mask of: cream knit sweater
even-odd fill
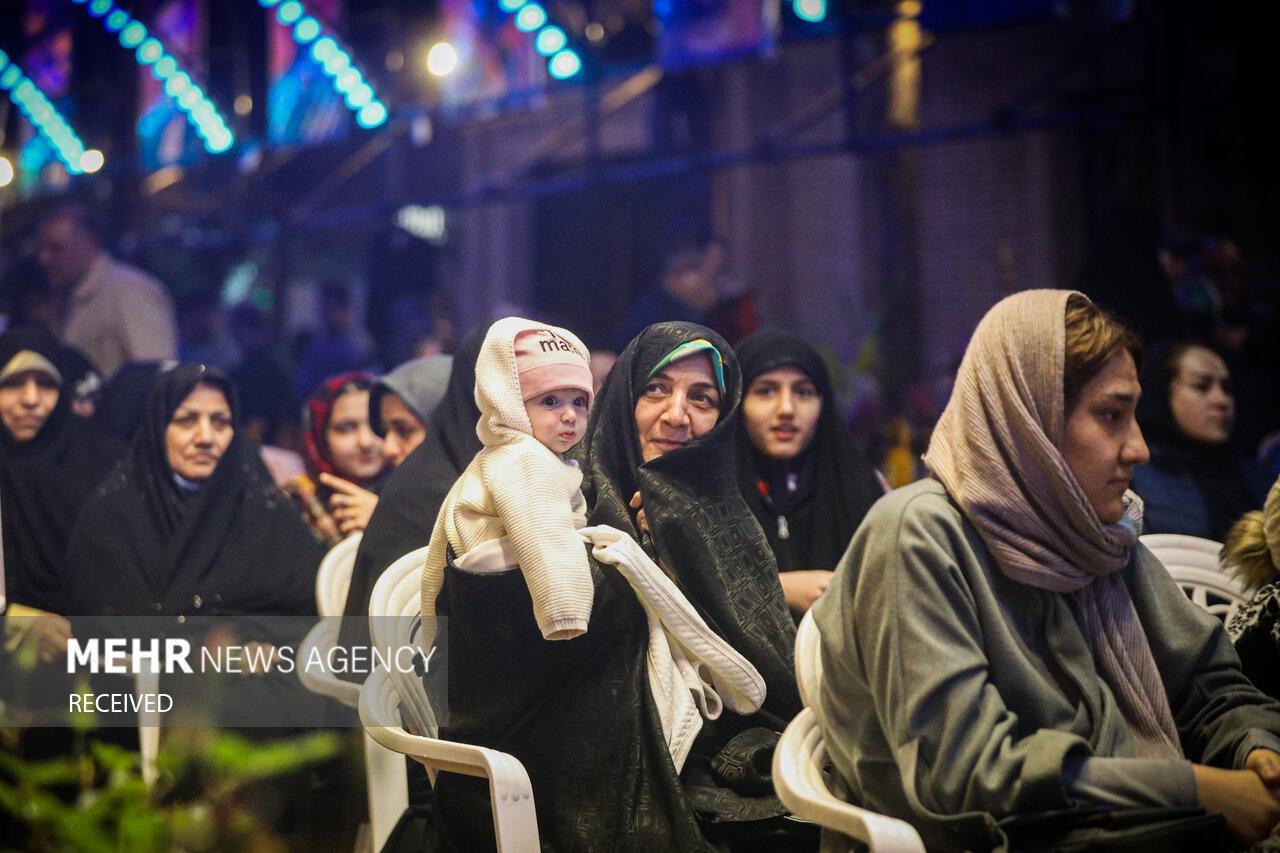
[[[593,588],[586,549],[576,530],[585,526],[585,501],[581,492],[582,475],[575,462],[564,460],[534,438],[521,395],[513,345],[517,333],[537,325],[520,318],[506,318],[491,325],[477,360],[475,399],[482,414],[476,430],[484,446],[456,482],[442,506],[433,531],[422,576],[423,642],[431,642],[437,631],[435,603],[440,590],[449,545],[458,559],[480,546],[502,538],[529,586],[536,621],[546,640],[568,639],[586,632],[593,601]],[[586,351],[576,337],[564,333],[576,345]]]

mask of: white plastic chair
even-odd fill
[[[1210,570],[1188,566],[1166,566],[1173,578],[1193,602],[1225,622],[1229,621],[1239,607],[1250,599],[1241,585],[1235,578],[1216,569]]]
[[[422,644],[418,635],[421,625],[420,611],[421,575],[428,549],[424,546],[399,558],[380,576],[371,593],[370,608],[370,635],[375,648],[393,652],[402,647],[412,647],[420,652]],[[434,737],[436,730],[435,717],[416,672],[402,672],[393,666],[388,676],[400,695],[408,722],[424,734]]]
[[[331,549],[323,559],[317,572],[316,585],[316,597],[318,613],[322,617],[330,617],[339,616],[343,613],[356,557],[363,535],[361,531],[348,536]]]
[[[1147,534],[1140,537],[1140,541],[1167,567],[1182,566],[1205,569],[1220,572],[1219,556],[1223,547],[1222,543],[1198,537],[1178,534]]]
[[[1139,538],[1141,542],[1148,547],[1193,602],[1226,622],[1248,598],[1241,583],[1221,568],[1219,556],[1223,547],[1221,543],[1197,537],[1175,534],[1148,534]]]
[[[380,667],[370,675],[360,693],[359,712],[367,733],[385,748],[425,761],[433,784],[438,770],[488,778],[497,846],[499,853],[538,853],[540,847],[532,788],[523,765],[513,756],[492,749],[408,733],[402,725],[402,714],[421,732],[435,734],[435,718],[420,679],[412,672],[402,673],[393,665],[390,671]],[[414,647],[421,653],[420,571],[425,559],[425,549],[418,549],[395,562],[376,583],[371,599],[371,632],[376,648]]]
[[[364,739],[368,805],[370,818],[370,838],[372,850],[380,851],[408,806],[408,786],[404,758],[398,753],[384,746],[370,736],[367,728]],[[370,626],[385,630],[384,618],[388,613],[388,594],[397,581],[411,581],[416,584],[428,549],[422,547],[401,557],[391,564],[378,579],[371,593],[369,610]],[[355,686],[355,706],[359,706],[363,687]],[[374,645],[379,645],[376,635],[371,637]]]
[[[316,580],[316,600],[320,619],[300,644],[296,659],[301,662],[309,661],[317,650],[321,660],[328,660],[328,653],[337,643],[340,630],[340,617],[343,612],[359,545],[362,540],[362,533],[357,532],[343,540],[326,554],[319,567]],[[357,707],[360,686],[354,682],[346,681],[327,669],[312,671],[303,664],[296,669],[301,682],[311,692],[334,699],[349,707]]]
[[[796,815],[865,843],[873,853],[925,853],[925,847],[917,832],[906,822],[857,807],[838,798],[828,788],[822,772],[828,761],[818,716],[822,670],[820,654],[821,638],[811,614],[807,612],[797,632],[796,653],[797,679],[802,700],[805,706],[784,730],[775,752],[772,769],[775,788],[782,803]]]

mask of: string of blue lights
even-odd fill
[[[357,123],[364,128],[376,128],[384,123],[388,116],[387,108],[376,96],[373,89],[353,62],[350,55],[333,36],[324,33],[324,27],[316,18],[307,14],[305,7],[299,0],[258,0],[261,6],[268,9],[275,7],[277,21],[282,25],[291,27],[294,40],[301,46],[310,45],[311,56],[320,64],[326,75],[332,79],[335,90],[343,96],[345,104],[356,113]]]
[[[515,26],[523,32],[535,34],[535,48],[542,55],[548,57],[548,74],[557,79],[569,79],[582,70],[582,61],[577,52],[567,46],[567,36],[561,28],[549,23],[546,9],[533,0],[499,0],[499,7],[504,11],[514,15]]]
[[[114,6],[113,0],[71,0],[76,4],[85,6],[89,15],[100,19],[107,32],[116,33],[122,46],[135,52],[135,58],[140,65],[149,66],[153,75],[163,83],[165,92],[187,116],[209,152],[215,154],[227,151],[235,142],[234,136],[220,113],[201,88],[166,49],[160,39],[148,34],[146,26],[122,9]]]
[[[4,52],[0,50],[0,89],[8,90],[12,101],[32,124],[49,142],[69,172],[75,174],[98,171],[105,160],[101,152],[91,149],[87,150],[81,140],[39,87],[15,64],[11,62]]]

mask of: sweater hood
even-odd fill
[[[476,364],[475,401],[482,414],[477,424],[477,435],[486,447],[508,444],[524,438],[533,438],[532,426],[525,409],[515,351],[515,338],[523,331],[544,329],[565,340],[583,354],[584,360],[589,359],[589,352],[577,336],[565,329],[519,317],[507,317],[494,322],[487,333]]]

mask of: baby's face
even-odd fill
[[[554,452],[563,454],[573,447],[582,437],[585,431],[589,409],[589,395],[580,389],[563,388],[550,391],[524,401],[525,408],[532,427],[534,437]]]

